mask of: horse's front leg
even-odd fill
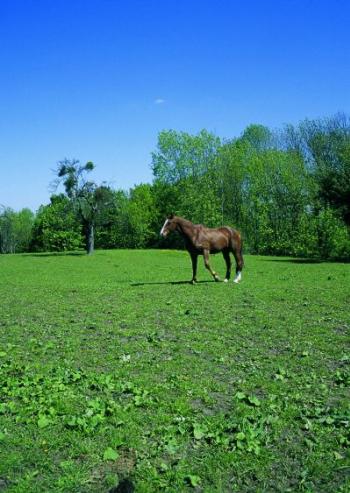
[[[220,280],[218,276],[215,271],[213,271],[209,263],[209,250],[206,250],[206,248],[203,252],[205,266],[209,271],[213,277],[215,281],[219,281]]]
[[[190,253],[192,264],[192,268],[193,274],[191,282],[194,284],[197,282],[197,266],[198,254],[190,252],[192,253]]]

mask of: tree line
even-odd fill
[[[252,253],[342,259],[350,259],[350,118],[340,113],[332,117],[314,120],[307,119],[296,125],[287,125],[275,131],[258,124],[248,126],[239,137],[226,140],[204,130],[195,135],[170,129],[159,133],[157,146],[152,155],[153,183],[136,185],[128,191],[111,189],[106,183],[98,184],[88,179],[95,166],[91,161],[82,166],[77,160],[66,159],[58,163],[56,173],[56,186],[63,185],[63,192],[53,193],[49,204],[42,205],[35,214],[27,209],[17,212],[5,207],[0,210],[0,253],[77,250],[84,248],[89,254],[95,248],[155,248],[181,247],[181,241],[175,236],[162,240],[159,236],[159,230],[167,214],[173,212],[194,222],[213,227],[227,224],[241,229],[245,242],[245,250]]]

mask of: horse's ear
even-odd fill
[[[168,215],[168,219],[170,219],[170,220],[174,218],[174,213],[172,213]]]

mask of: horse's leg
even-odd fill
[[[226,275],[224,281],[224,282],[228,282],[230,278],[231,274],[231,260],[229,251],[225,250],[222,252],[226,263]]]
[[[192,279],[191,281],[194,285],[197,280],[197,266],[198,254],[194,253],[190,253],[192,264],[192,268],[193,274]]]
[[[203,252],[205,266],[209,271],[215,280],[215,281],[219,281],[220,280],[217,274],[212,269],[209,263],[209,250],[205,249]]]
[[[236,264],[236,274],[234,280],[235,284],[236,283],[240,282],[241,278],[241,272],[243,268],[243,263],[244,265],[243,259],[241,246],[238,248],[233,249],[233,254],[235,258]]]

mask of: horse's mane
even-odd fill
[[[200,225],[196,225],[190,221],[186,219],[179,216],[174,216],[174,219],[178,222],[183,223],[181,224],[186,224],[190,226],[202,226]]]

